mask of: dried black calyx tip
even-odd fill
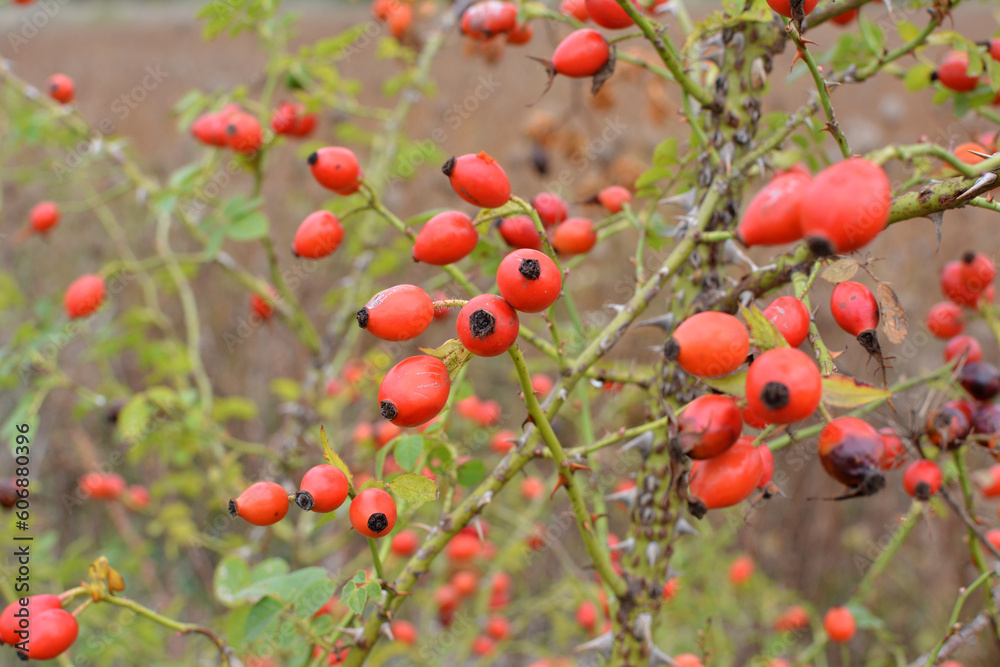
[[[664,346],[663,352],[665,357],[668,361],[676,361],[680,353],[680,344],[672,337],[667,340]]]
[[[499,229],[502,225],[506,218],[500,217],[493,222],[492,226],[497,229]]]
[[[294,244],[293,244],[289,247],[291,247],[291,252],[293,256],[293,257],[297,258],[301,257],[300,256],[296,250]]]
[[[865,475],[859,490],[859,495],[864,496],[868,496],[873,495],[884,488],[886,482],[884,475],[880,472],[872,470]]]
[[[971,264],[975,261],[976,257],[976,253],[970,250],[963,253],[961,258],[962,262],[966,264]]]
[[[231,136],[235,136],[237,132],[237,130],[236,125],[231,123],[227,125],[226,130],[225,130],[227,135]]]
[[[384,513],[377,512],[370,515],[367,522],[367,526],[373,533],[378,534],[384,531],[389,525],[388,519]]]
[[[790,393],[787,386],[778,382],[769,382],[764,387],[761,393],[760,398],[763,404],[770,410],[778,410],[787,406],[790,400]]]
[[[383,417],[391,421],[396,418],[398,414],[398,410],[394,403],[390,400],[384,400],[380,402],[380,412]]]
[[[698,500],[689,500],[688,507],[689,512],[697,519],[702,519],[708,511],[708,509],[702,501]]]
[[[234,517],[238,515],[238,509],[237,504],[235,499],[230,499],[228,505],[228,509],[230,516]]]
[[[483,309],[478,309],[469,316],[469,325],[473,338],[480,340],[484,339],[492,335],[495,331],[496,319],[492,314]]]
[[[937,71],[936,70],[931,73],[929,78],[931,82],[938,80],[939,76]]]
[[[440,171],[450,178],[454,170],[456,163],[456,159],[453,155],[442,167]]]
[[[307,159],[307,163],[311,166],[315,165],[318,160],[318,152],[314,152],[309,155]]]
[[[805,240],[810,251],[817,257],[826,257],[835,254],[836,249],[829,240],[821,237],[810,237]]]
[[[880,345],[877,338],[877,332],[873,329],[863,331],[858,335],[857,340],[870,355],[877,355],[881,356],[881,352]]]
[[[365,307],[358,311],[356,317],[359,327],[366,330],[368,324],[369,318],[369,310]]]
[[[541,267],[540,262],[536,259],[525,258],[521,260],[519,267],[519,273],[527,280],[533,281],[539,278],[541,274]]]
[[[298,491],[295,495],[294,501],[298,507],[305,511],[308,511],[312,509],[314,505],[314,499],[310,493],[306,491]]]
[[[916,485],[915,492],[915,498],[922,501],[928,501],[931,496],[931,489],[930,485],[926,482],[920,482]]]

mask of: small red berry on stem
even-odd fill
[[[421,287],[405,284],[395,286],[382,291],[372,297],[363,309],[358,311],[356,318],[359,326],[377,338],[389,341],[402,341],[414,339],[426,330],[434,318],[434,306],[431,298]]]
[[[884,487],[885,479],[881,471],[885,448],[882,437],[872,426],[860,419],[853,417],[842,417],[832,421],[826,425],[819,435],[818,448],[822,465],[829,475],[853,490],[841,497],[865,496],[874,494]]]
[[[821,256],[858,250],[873,240],[885,227],[888,221],[891,201],[891,187],[887,176],[881,167],[863,158],[851,158],[826,168],[816,176],[806,189],[800,214],[802,232],[813,252]]]
[[[342,505],[348,495],[349,486],[347,478],[342,471],[335,466],[327,464],[320,464],[311,468],[305,473],[299,486],[299,490],[295,495],[295,503],[303,510],[321,513],[327,513],[335,510]]]
[[[811,318],[809,311],[800,300],[792,296],[783,296],[776,299],[764,309],[763,315],[776,326],[789,345],[794,348],[802,344],[808,335]]]
[[[387,373],[380,386],[378,396],[381,415],[398,427],[414,427],[425,423],[435,417],[445,405],[450,391],[450,380],[447,367],[441,360],[427,355],[421,355],[408,358],[398,363]]]
[[[416,237],[412,254],[413,260],[438,266],[442,266],[459,261],[470,254],[475,248],[479,239],[479,235],[469,216],[459,211],[445,211],[434,216],[425,224]]]
[[[904,470],[903,482],[905,490],[910,496],[922,501],[926,501],[938,491],[942,483],[942,473],[940,467],[932,460],[922,459],[913,462]]]
[[[484,294],[472,298],[459,312],[456,327],[458,339],[466,349],[478,356],[491,357],[503,354],[516,341],[519,330],[519,321],[516,310],[503,297],[490,294]]]
[[[555,262],[545,254],[536,250],[522,249],[509,253],[501,262],[497,270],[496,279],[500,294],[516,309],[522,312],[534,313],[544,311],[558,299],[562,288],[562,276]]]
[[[554,249],[561,255],[574,255],[588,253],[597,243],[597,233],[593,227],[593,222],[586,218],[570,218],[558,225],[552,235],[551,242]]]
[[[765,352],[754,360],[747,372],[746,384],[747,406],[753,414],[771,424],[790,424],[803,420],[813,414],[820,402],[822,393],[822,380],[816,363],[809,355],[796,348],[775,348]]]
[[[95,313],[104,301],[106,289],[103,278],[98,275],[86,275],[79,278],[70,285],[64,296],[64,305],[67,315],[72,319],[85,317]]]
[[[32,229],[38,233],[45,234],[57,225],[60,219],[60,211],[58,205],[51,201],[42,201],[32,207],[29,214],[29,218]]]
[[[694,461],[689,472],[689,510],[696,518],[702,518],[708,510],[733,506],[743,501],[756,491],[763,472],[763,462],[756,448],[751,444],[752,438],[742,438],[721,454],[709,459]]]
[[[849,641],[855,633],[856,627],[855,620],[850,610],[845,607],[833,607],[828,611],[824,617],[824,628],[831,641],[841,643]]]
[[[497,208],[510,201],[511,189],[509,181],[501,166],[484,151],[477,154],[468,154],[449,159],[442,167],[442,172],[448,177],[453,189],[464,201],[481,208]]]
[[[740,409],[732,399],[726,396],[710,394],[696,398],[685,406],[678,416],[678,443],[682,452],[694,459],[707,459],[719,455],[731,447],[739,438],[742,432],[743,423]]]
[[[253,525],[262,526],[271,525],[281,520],[287,513],[289,509],[289,495],[281,485],[268,481],[262,481],[253,484],[235,499],[229,500],[229,510],[231,517],[239,516]]]
[[[968,75],[969,62],[968,53],[956,50],[949,53],[935,72],[931,76],[931,80],[939,80],[944,87],[956,92],[970,92],[978,86],[978,77]]]
[[[75,99],[75,85],[71,78],[63,74],[54,74],[47,79],[46,87],[50,96],[57,101],[63,104],[67,104],[71,102]]]
[[[532,249],[537,250],[542,247],[542,239],[531,218],[527,216],[514,216],[498,220],[496,225],[500,234],[508,246],[519,249]]]
[[[298,257],[317,259],[325,257],[331,254],[339,247],[344,235],[343,226],[334,214],[324,209],[313,213],[306,217],[299,227],[293,240],[292,251]]]
[[[531,202],[538,214],[540,219],[545,227],[550,227],[565,221],[568,217],[568,208],[566,203],[562,198],[555,194],[551,193],[540,193]]]
[[[339,194],[351,194],[360,186],[361,171],[357,158],[351,150],[341,147],[323,147],[309,156],[307,161],[310,166],[313,176],[320,185]]]
[[[938,303],[931,307],[928,313],[926,322],[928,330],[936,337],[946,339],[956,336],[964,330],[965,324],[962,309],[956,304],[950,301]]]
[[[631,203],[632,199],[632,195],[629,190],[621,186],[610,186],[603,189],[597,194],[595,198],[605,209],[608,213],[615,214],[623,210],[625,204]]]
[[[376,538],[383,537],[391,531],[395,524],[397,516],[397,511],[394,499],[386,491],[375,488],[368,488],[359,492],[352,502],[350,508],[350,520],[355,530],[367,537]]]
[[[663,348],[667,360],[674,361],[687,373],[701,377],[717,377],[729,374],[745,362],[749,348],[749,335],[744,325],[734,315],[711,311],[694,314],[682,322],[673,332]]]
[[[762,245],[778,245],[795,242],[801,239],[803,235],[800,222],[800,215],[807,189],[812,179],[808,173],[790,172],[775,177],[752,199],[736,230],[737,237],[742,244],[748,247]]]

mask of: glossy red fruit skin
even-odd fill
[[[511,30],[516,26],[517,12],[517,7],[514,3],[497,0],[487,0],[472,5],[463,13],[461,21],[461,29],[464,34],[477,39],[485,39]]]
[[[580,29],[567,36],[559,45],[554,52],[552,58],[552,66],[556,73],[572,78],[584,78],[593,76],[606,65],[610,57],[610,47],[601,33],[591,29]]]
[[[517,45],[521,45],[529,43],[533,36],[533,27],[528,23],[519,24],[507,32],[506,37],[507,44]]]
[[[749,426],[756,429],[762,429],[769,425],[769,423],[754,413],[748,406],[744,405],[741,413],[744,423]]]
[[[596,23],[601,26],[612,30],[625,28],[634,25],[634,21],[615,0],[585,0],[585,6],[589,17]]]
[[[952,51],[946,57],[935,73],[935,77],[945,87],[956,92],[970,92],[978,86],[978,77],[969,76],[967,72],[969,64],[968,54],[961,51]]]
[[[419,547],[419,538],[415,532],[407,529],[400,532],[394,535],[390,546],[391,552],[399,556],[406,557],[413,555]]]
[[[983,478],[981,480],[977,478],[980,490],[984,497],[991,498],[1000,496],[1000,465],[993,465],[982,474]]]
[[[459,211],[446,211],[433,216],[423,227],[416,237],[412,254],[413,260],[437,266],[441,266],[457,262],[469,255],[475,248],[480,237],[469,216]]]
[[[405,284],[391,287],[376,294],[368,302],[357,314],[358,325],[379,339],[396,342],[410,340],[422,334],[429,326],[434,318],[433,300],[422,288],[413,285]]]
[[[296,496],[296,503],[303,509],[319,513],[327,513],[335,510],[342,505],[348,496],[349,485],[346,477],[342,471],[333,465],[325,464],[320,464],[309,469],[303,477],[299,486],[299,492]],[[302,494],[308,494],[308,501]]]
[[[565,221],[568,217],[568,208],[566,203],[562,198],[555,194],[551,193],[539,193],[532,201],[532,205],[538,213],[540,219],[545,227],[550,227]]]
[[[91,472],[82,476],[78,482],[78,489],[89,497],[96,500],[117,500],[125,490],[127,485],[124,479],[119,475],[112,473]]]
[[[368,488],[360,491],[353,500],[350,506],[350,520],[353,528],[366,537],[375,538],[383,537],[391,532],[396,522],[397,510],[394,499],[384,490],[376,488]]]
[[[963,332],[965,324],[962,310],[957,304],[950,302],[940,302],[931,307],[927,314],[926,324],[929,331],[936,337],[946,339],[954,337]]]
[[[697,518],[703,516],[705,510],[729,507],[738,504],[750,496],[757,488],[763,473],[763,463],[757,449],[745,441],[739,441],[723,453],[710,459],[694,461],[690,469],[688,493],[695,499],[688,507]]]
[[[767,4],[777,13],[787,18],[791,18],[792,16],[790,4],[790,0],[767,0]],[[818,0],[805,0],[803,10],[805,15],[807,15],[813,11],[818,3]]]
[[[491,357],[503,354],[516,341],[519,330],[519,322],[516,309],[501,296],[484,294],[472,298],[460,311],[457,320],[456,328],[458,339],[466,349],[478,356]]]
[[[740,221],[736,231],[738,238],[742,244],[748,247],[763,245],[778,245],[795,242],[803,237],[800,220],[804,197],[812,178],[808,173],[790,172],[775,177],[754,197]]]
[[[831,21],[838,26],[847,26],[856,19],[859,14],[859,9],[856,8],[842,13],[832,18]]]
[[[765,443],[756,448],[761,459],[763,467],[763,472],[760,480],[758,483],[758,489],[763,489],[769,485],[773,479],[774,465],[773,452]]]
[[[306,113],[304,105],[290,102],[284,102],[276,109],[271,120],[271,127],[276,133],[296,137],[305,137],[312,133],[316,124],[316,115]]]
[[[379,388],[378,399],[382,416],[388,419],[395,425],[401,427],[414,427],[425,423],[435,417],[445,405],[450,391],[450,381],[447,368],[441,360],[425,355],[408,358],[400,362],[387,373]]]
[[[95,312],[100,307],[104,300],[106,291],[103,278],[97,275],[84,275],[72,283],[67,290],[64,297],[64,307],[67,314],[72,320],[88,316]]]
[[[841,643],[849,641],[855,633],[856,629],[855,621],[852,613],[846,607],[834,607],[827,612],[824,618],[824,629],[831,641]]]
[[[289,504],[288,492],[279,484],[268,481],[262,481],[253,484],[235,499],[229,501],[229,511],[231,516],[239,516],[249,523],[259,526],[267,526],[276,523],[286,516],[289,509]]]
[[[279,296],[277,289],[269,285],[269,295],[267,299],[256,293],[251,294],[251,308],[261,319],[266,320],[270,318],[274,312],[274,302]]]
[[[975,399],[979,401],[990,401],[1000,392],[1000,373],[994,365],[984,361],[978,361],[966,364],[961,370],[959,380],[964,389]]]
[[[356,156],[351,150],[342,147],[330,146],[321,148],[309,156],[307,161],[310,166],[311,172],[316,181],[325,188],[336,192],[349,189],[357,185],[361,174],[361,170]]]
[[[799,347],[808,336],[811,319],[809,311],[800,300],[792,296],[783,296],[776,299],[764,309],[763,315],[775,325],[790,347]]]
[[[911,462],[904,472],[903,482],[906,492],[912,497],[925,501],[929,500],[940,489],[943,478],[940,467],[933,461],[924,459]]]
[[[226,146],[226,140],[225,129],[227,124],[226,119],[228,114],[218,113],[211,113],[205,114],[197,118],[192,124],[190,130],[192,135],[199,141],[205,144],[218,147],[222,147]]]
[[[872,426],[860,419],[852,417],[841,417],[827,424],[819,435],[818,448],[822,465],[829,475],[846,486],[853,488],[861,487],[868,496],[884,487],[884,478],[880,471],[884,455],[884,444],[880,435]]]
[[[818,366],[809,355],[795,348],[776,348],[759,355],[750,366],[747,373],[746,388],[748,407],[754,414],[772,424],[791,424],[807,418],[816,410],[822,396],[822,382]]]
[[[514,216],[499,220],[497,226],[499,233],[507,245],[513,248],[520,249],[524,248],[538,250],[542,247],[542,239],[531,218],[527,216]]]
[[[586,6],[585,0],[561,0],[558,10],[560,14],[567,16],[571,16],[582,22],[586,22],[589,18]]]
[[[605,209],[609,213],[614,214],[623,210],[625,204],[631,203],[632,199],[632,195],[629,190],[621,186],[610,186],[601,190],[596,197],[598,201]]]
[[[903,466],[906,462],[907,456],[907,450],[902,440],[896,432],[890,427],[885,427],[877,430],[883,442],[884,450],[883,458],[880,467],[883,470],[893,470]]]
[[[717,377],[731,373],[745,362],[749,348],[749,335],[743,323],[732,315],[707,310],[687,318],[676,327],[664,348],[666,358],[675,362],[687,373],[701,377]]]
[[[692,459],[699,460],[712,458],[726,451],[738,440],[742,432],[743,423],[739,408],[733,400],[726,396],[709,394],[696,398],[685,407],[678,416],[679,439],[683,449]]]
[[[484,152],[469,154],[451,158],[442,168],[442,172],[448,177],[453,190],[465,201],[480,208],[498,208],[509,201],[511,194],[511,187],[507,176],[498,162]]]
[[[946,363],[964,356],[966,364],[982,360],[982,349],[977,339],[967,335],[959,335],[949,340],[944,351],[944,356]]]
[[[959,278],[965,289],[977,294],[983,292],[994,280],[996,273],[996,268],[992,260],[984,254],[969,251],[962,256]]]
[[[69,77],[63,74],[54,74],[47,79],[46,86],[50,97],[63,104],[67,104],[71,102],[75,99],[75,84]]]
[[[21,640],[17,632],[19,628],[19,618],[14,615],[23,609],[18,599],[10,603],[0,614],[0,642],[12,646]],[[28,618],[35,618],[43,612],[54,609],[61,609],[61,601],[57,595],[42,594],[27,597]]]
[[[533,313],[542,312],[551,306],[560,296],[562,287],[562,275],[554,261],[542,252],[529,249],[521,249],[509,253],[501,262],[498,268],[496,278],[500,294],[516,309],[522,312]]]
[[[33,206],[29,214],[30,223],[34,231],[42,234],[46,233],[56,226],[60,219],[60,211],[58,205],[51,201],[42,201]]]
[[[319,259],[330,255],[339,247],[344,235],[343,226],[334,214],[324,209],[313,213],[306,217],[300,225],[293,240],[292,249],[295,256],[313,259]]]
[[[863,284],[851,281],[846,281],[836,285],[832,293],[830,305],[832,315],[839,326],[846,332],[856,337],[865,332],[874,331],[877,327],[880,319],[878,303],[871,291]]]
[[[244,112],[237,112],[229,116],[226,121],[225,131],[226,145],[239,153],[252,154],[259,150],[263,142],[263,135],[260,123],[256,117]]]
[[[551,240],[553,248],[561,255],[569,255],[584,254],[590,251],[595,245],[597,241],[597,233],[594,229],[592,221],[586,218],[569,218],[555,228]]]
[[[851,158],[826,168],[815,177],[806,190],[800,213],[800,221],[803,235],[809,242],[810,248],[818,254],[844,253],[859,249],[870,243],[887,225],[891,200],[891,187],[887,176],[881,167],[863,158]]]
[[[33,660],[51,660],[68,650],[78,636],[79,628],[76,618],[66,610],[59,608],[51,608],[29,617],[27,630],[29,634],[26,655]]]

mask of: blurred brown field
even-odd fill
[[[454,33],[432,71],[438,95],[420,102],[406,125],[410,137],[418,141],[438,139],[444,156],[485,150],[504,164],[516,194],[529,198],[566,173],[566,198],[580,203],[608,183],[631,184],[663,137],[687,135],[676,114],[677,94],[625,63],[597,98],[591,99],[584,83],[557,80],[549,94],[530,108],[545,87],[545,71],[524,55],[546,56],[557,42],[556,32],[539,23],[534,40],[525,47],[509,48],[498,63],[471,53]],[[250,37],[203,42],[194,3],[109,3],[55,3],[59,9],[26,43],[12,45],[10,33],[25,34],[23,18],[41,9],[0,7],[0,53],[21,77],[40,86],[52,72],[65,72],[76,81],[79,111],[96,126],[110,118],[114,137],[126,137],[137,160],[160,177],[195,158],[204,149],[178,127],[170,108],[190,89],[221,92],[242,85],[256,91],[262,86],[264,57]],[[769,576],[812,600],[835,600],[847,596],[908,505],[898,473],[890,477],[888,490],[873,499],[838,502],[806,501],[806,497],[834,495],[839,489],[820,469],[811,440],[776,455],[777,470],[788,478],[783,488],[789,499],[776,499],[754,514],[738,540]],[[891,381],[938,365],[944,344],[929,337],[922,323],[927,308],[939,299],[938,270],[947,261],[972,248],[995,257],[1000,250],[996,216],[979,209],[967,209],[946,214],[940,250],[931,220],[914,220],[892,227],[864,251],[880,259],[873,270],[894,287],[910,319],[909,339],[898,347],[883,340],[883,351],[892,358]],[[274,377],[302,377],[308,356],[278,324],[272,323],[230,352],[220,336],[248,316],[247,297],[216,268],[203,269],[195,285],[203,300],[205,360],[219,395],[245,395],[261,406],[262,418],[241,429],[240,437],[267,442],[278,419],[267,381]],[[964,555],[965,528],[953,518],[927,521],[917,529],[882,580],[873,610],[912,645],[932,644],[942,631],[959,587],[975,576]],[[859,154],[888,143],[917,143],[924,136],[954,146],[993,128],[973,117],[957,122],[946,107],[933,107],[931,90],[908,94],[899,81],[883,74],[867,85],[836,88],[832,99],[852,149]],[[0,261],[31,297],[59,294],[71,279],[110,258],[105,235],[90,213],[69,213],[53,238],[0,246]],[[273,152],[264,185],[265,207],[279,248],[286,248],[301,218],[324,203],[325,195],[310,177],[300,147],[287,143]],[[620,242],[599,247],[568,279],[586,321],[601,322],[632,284],[634,269],[628,261],[635,236],[626,232]],[[391,187],[385,201],[402,218],[455,202],[437,163],[418,165],[414,177]],[[52,174],[24,184],[5,174],[0,231],[11,234],[22,227],[33,202],[74,193]],[[328,36],[369,16],[363,4],[295,3],[302,43]],[[837,361],[843,371],[876,383],[875,365],[849,336],[835,330],[827,308],[830,286],[820,282],[813,300],[830,348],[847,350]],[[377,61],[373,40],[340,66],[343,75],[362,81],[365,101],[379,102],[379,83],[398,69],[391,61]],[[776,61],[764,111],[791,110],[807,100],[807,77],[784,83],[794,53],[788,48]],[[336,254],[298,287],[307,309],[321,325],[331,314],[322,297],[347,271]],[[954,29],[978,40],[997,31],[996,5],[963,5],[954,15]],[[621,362],[650,360],[663,334],[643,328],[627,335],[615,355]],[[41,415],[48,439],[68,438],[70,396],[54,394]],[[965,665],[1000,665],[1000,647],[983,633],[980,644],[958,654]],[[911,426],[922,395],[875,414],[874,424]],[[266,261],[259,249],[229,244],[230,253],[265,275]],[[984,343],[986,358],[997,360],[997,346],[982,321],[968,327]],[[337,144],[332,127],[344,118],[324,111],[316,137]],[[71,484],[81,466],[70,450],[52,453],[67,470],[65,483]],[[222,197],[250,192],[250,176],[238,174],[223,188]],[[417,343],[433,344],[453,335],[449,324],[435,324]],[[536,173],[531,135],[545,145],[549,174]],[[490,363],[480,363],[469,375],[488,399]],[[838,38],[837,28],[821,28],[808,36],[825,49]],[[400,279],[422,281],[435,273],[430,267],[407,267]],[[130,233],[149,242],[150,220],[129,220]],[[879,2],[863,10],[870,19],[886,22],[885,8]],[[982,506],[987,525],[1000,526],[994,506]],[[375,397],[363,404],[364,418],[376,417]],[[769,250],[750,253],[758,264],[767,264]],[[516,397],[498,397],[514,416]],[[121,372],[128,380],[133,361],[122,359]],[[980,467],[991,463],[984,452],[972,460]],[[70,359],[81,351],[75,342],[63,354]],[[933,629],[934,636],[914,636],[915,628]],[[978,594],[966,610],[982,608]],[[588,208],[578,204],[573,211],[586,216]],[[897,164],[889,174],[901,183]],[[126,288],[123,303],[136,297]],[[0,397],[0,413],[10,406]]]

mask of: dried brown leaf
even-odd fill
[[[907,316],[896,294],[886,283],[878,282],[876,290],[876,295],[880,308],[882,329],[892,344],[901,344],[907,334]]]

